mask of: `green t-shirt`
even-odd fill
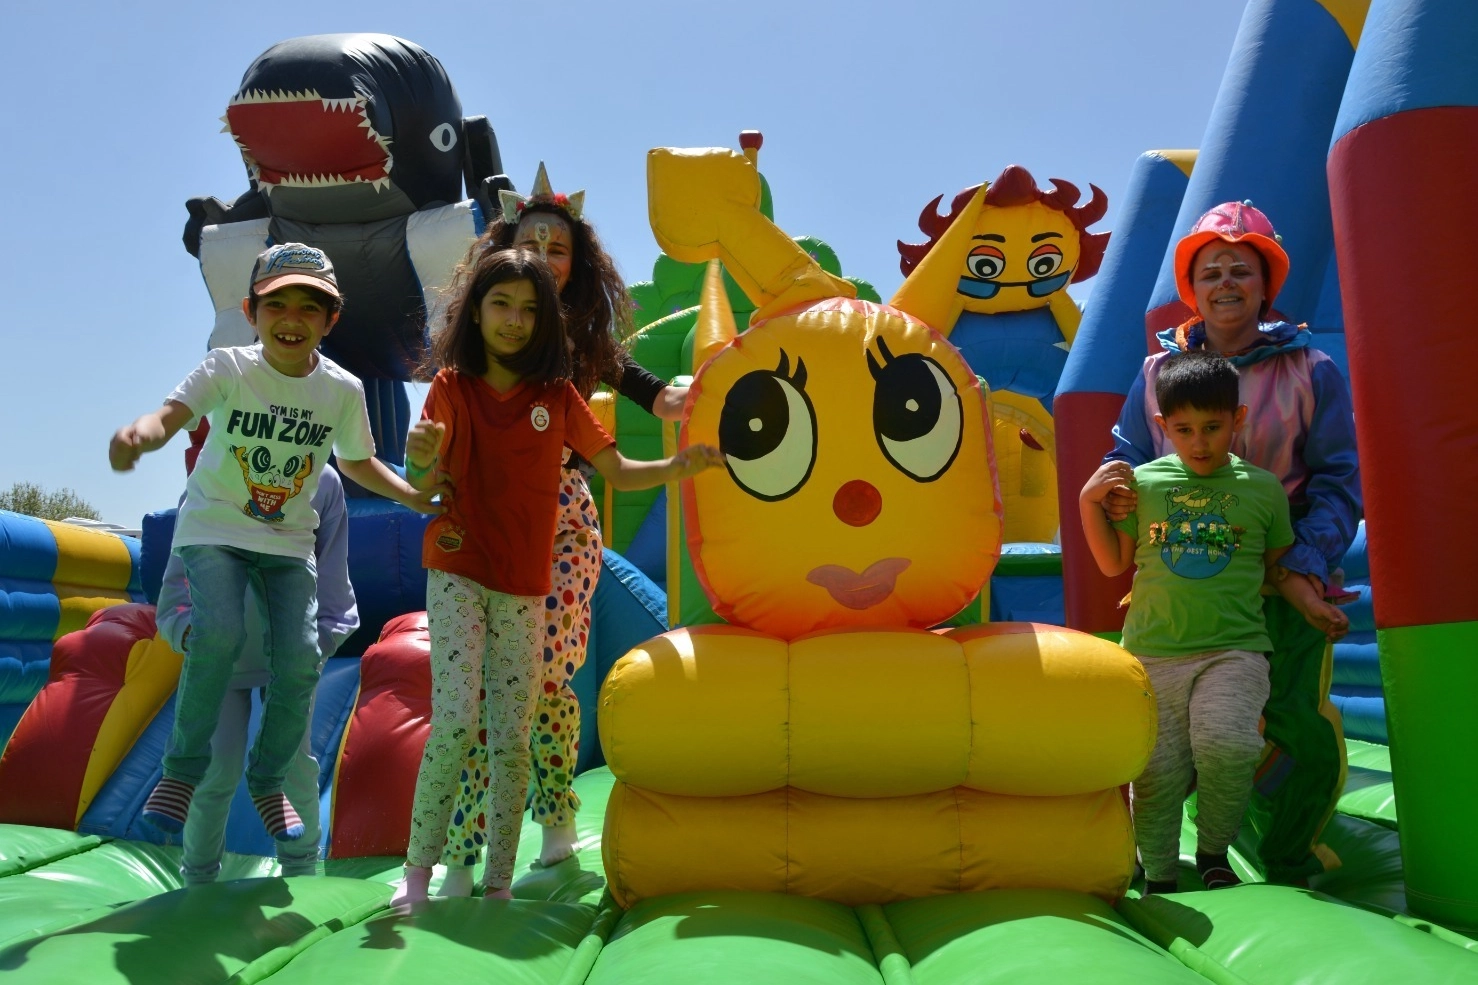
[[[1227,649],[1267,652],[1272,649],[1263,618],[1260,591],[1265,575],[1264,552],[1294,543],[1287,495],[1275,475],[1231,455],[1229,463],[1209,476],[1196,476],[1173,454],[1135,468],[1139,510],[1113,525],[1136,539],[1133,594],[1123,630],[1123,647],[1138,656],[1182,656]]]

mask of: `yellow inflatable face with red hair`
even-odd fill
[[[847,298],[830,298],[758,323],[703,366],[695,380],[685,440],[717,445],[728,468],[701,474],[683,488],[690,554],[717,613],[735,623],[788,639],[813,631],[839,627],[934,626],[965,607],[988,577],[999,554],[1000,524],[985,405],[978,382],[956,350],[929,327],[897,310]]]

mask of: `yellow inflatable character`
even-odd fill
[[[616,777],[602,842],[608,885],[620,904],[687,889],[736,889],[796,893],[858,906],[947,892],[1010,887],[1065,888],[1117,898],[1130,882],[1134,844],[1121,787],[1141,770],[1153,743],[1155,707],[1141,665],[1115,645],[1071,630],[1028,624],[975,625],[940,634],[929,628],[965,606],[991,572],[1000,546],[1000,523],[984,397],[974,375],[941,335],[907,310],[857,300],[758,213],[758,177],[746,159],[729,151],[655,151],[648,156],[652,227],[667,254],[687,262],[721,258],[759,307],[746,334],[738,335],[713,266],[700,317],[699,346],[708,354],[689,395],[683,441],[716,443],[729,466],[697,477],[682,489],[689,547],[713,603],[733,624],[672,630],[625,654],[602,689],[599,724],[603,750]]]
[[[897,243],[906,280],[890,303],[918,315],[945,334],[989,385],[1007,541],[1054,541],[1058,525],[1052,399],[1081,315],[1065,287],[1093,276],[1101,264],[1110,234],[1086,232],[1107,211],[1107,197],[1094,185],[1090,200],[1079,207],[1079,188],[1058,178],[1044,191],[1026,169],[1012,164],[992,182],[968,188],[955,197],[947,214],[939,211],[942,195],[923,208],[918,225],[930,240],[920,244]]]

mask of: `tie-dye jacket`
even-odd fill
[[[1287,322],[1261,324],[1262,342],[1230,359],[1240,372],[1240,397],[1248,408],[1246,426],[1232,443],[1232,453],[1279,476],[1293,506],[1296,542],[1280,563],[1289,570],[1314,575],[1328,584],[1354,537],[1363,509],[1350,393],[1336,365],[1325,354],[1311,347],[1311,333]],[[1115,444],[1104,460],[1121,460],[1135,466],[1174,452],[1154,418],[1158,408],[1154,384],[1165,358],[1173,352],[1202,347],[1205,330],[1200,322],[1161,332],[1158,336],[1166,351],[1147,358],[1129,391],[1113,433]]]

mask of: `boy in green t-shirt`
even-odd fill
[[[1247,809],[1257,760],[1264,743],[1257,726],[1269,692],[1267,653],[1271,650],[1259,595],[1268,581],[1314,626],[1336,640],[1348,630],[1346,616],[1319,596],[1308,579],[1288,576],[1276,563],[1293,542],[1288,499],[1277,477],[1228,453],[1234,435],[1242,428],[1247,408],[1239,403],[1237,370],[1218,354],[1195,351],[1168,358],[1155,386],[1161,412],[1155,419],[1177,452],[1131,470],[1125,462],[1106,462],[1080,493],[1080,513],[1089,547],[1104,574],[1112,577],[1137,564],[1122,644],[1144,664],[1157,698],[1159,726],[1155,747],[1143,774],[1131,785],[1137,845],[1150,893],[1175,891],[1182,806],[1193,775],[1197,782],[1197,867],[1208,890],[1238,884],[1225,855]],[[1120,522],[1110,523],[1102,504],[1111,489],[1137,485],[1139,509]]]

